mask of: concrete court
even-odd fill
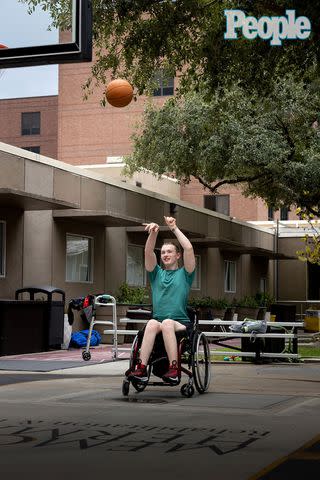
[[[317,478],[320,468],[320,441],[311,455],[291,455],[312,439],[320,439],[320,364],[214,364],[212,370],[213,375],[209,392],[203,395],[196,394],[190,399],[182,397],[178,387],[151,387],[138,395],[131,390],[127,400],[121,394],[122,373],[127,367],[127,360],[44,373],[0,371],[0,465],[1,477],[47,479],[87,478],[140,479],[162,480],[194,478],[222,480],[246,480],[260,478],[264,480],[297,479],[310,474],[310,478]],[[288,455],[296,461],[285,472],[275,468],[269,473],[261,474],[262,469],[272,464],[281,466]]]

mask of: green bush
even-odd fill
[[[267,307],[265,308],[270,309],[270,307],[275,301],[275,297],[274,297],[270,294],[267,292],[263,293],[257,293],[255,296],[256,299],[260,306]]]
[[[255,297],[256,296],[243,296],[243,297],[239,299],[236,303],[237,306],[242,307],[259,308],[260,306],[259,302],[258,301]]]
[[[269,308],[271,304],[273,304],[275,300],[273,296],[272,296],[268,293],[263,293],[259,292],[252,296],[246,295],[248,296],[244,296],[238,300],[235,301],[235,304],[240,307],[249,307],[254,308],[265,307]]]
[[[215,299],[209,296],[204,296],[206,297],[195,298],[191,298],[188,303],[191,307],[192,306],[199,309],[201,307],[206,308],[225,309],[230,306],[230,303],[224,298]]]
[[[150,299],[149,293],[147,288],[141,287],[130,286],[125,282],[120,285],[118,290],[116,294],[116,299],[117,303],[134,304],[140,304],[149,303]]]

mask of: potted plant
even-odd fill
[[[239,299],[236,303],[236,310],[235,310],[238,316],[238,321],[242,321],[246,318],[257,319],[259,314],[260,306],[258,301],[255,296],[251,296],[247,295]]]
[[[115,297],[118,305],[123,304],[133,306],[140,306],[149,302],[150,299],[148,289],[145,287],[130,286],[125,282],[120,285]]]
[[[224,319],[226,314],[227,309],[230,307],[230,302],[224,298],[219,298],[217,299],[212,299],[211,314],[213,319],[217,318]]]
[[[196,298],[192,298],[188,301],[189,306],[196,308],[197,314],[198,319],[212,319],[211,315],[210,308],[212,304],[212,298],[208,296],[204,297]]]

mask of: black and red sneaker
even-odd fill
[[[162,378],[164,382],[172,384],[177,384],[180,382],[180,378],[177,361],[175,360],[174,360],[169,367],[169,368],[168,372],[163,375]]]
[[[126,377],[130,380],[134,380],[138,381],[142,383],[147,383],[148,381],[148,377],[147,368],[143,363],[139,362],[134,370],[130,370],[130,369],[125,373]]]

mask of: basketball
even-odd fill
[[[6,49],[9,48],[5,45],[1,43],[0,44],[0,49]]]
[[[133,95],[133,89],[129,82],[125,80],[121,79],[115,79],[108,84],[106,88],[106,98],[109,104],[113,106],[118,108],[126,106],[131,102]]]

